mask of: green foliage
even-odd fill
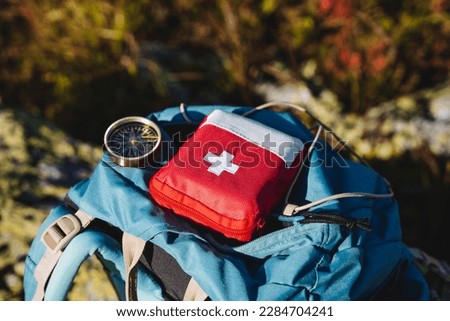
[[[96,116],[105,115],[109,121],[116,114],[118,109],[137,102],[133,99],[132,92],[139,92],[140,101],[146,97],[143,93],[147,91],[157,96],[156,90],[152,90],[151,83],[160,81],[152,78],[137,83],[137,59],[139,48],[133,34],[134,28],[145,19],[136,19],[144,9],[145,1],[128,6],[125,1],[67,1],[59,2],[43,0],[38,2],[22,1],[5,1],[0,14],[0,46],[4,49],[0,54],[0,80],[1,96],[8,105],[17,106],[39,113],[58,122],[73,132],[84,126],[87,133],[93,134],[92,128],[101,127],[102,122],[82,125],[81,118],[85,120],[88,112]]]
[[[313,89],[329,88],[336,93],[345,110],[361,112],[376,104],[444,81],[448,75],[450,63],[450,25],[448,0],[378,1],[327,0],[323,1],[310,0],[299,2],[284,0],[155,1],[89,0],[55,2],[51,0],[29,1],[7,0],[0,7],[0,95],[7,104],[38,112],[54,120],[79,137],[86,139],[99,135],[110,121],[126,113],[146,114],[153,109],[181,101],[204,103],[218,101],[253,104],[260,101],[254,87],[263,80],[275,80],[282,83],[291,80],[306,80]],[[316,65],[314,75],[305,76],[302,72],[305,65],[312,62]],[[161,45],[163,59],[145,47]],[[90,114],[96,121],[85,121]]]

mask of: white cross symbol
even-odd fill
[[[225,151],[223,151],[220,156],[216,155],[213,153],[209,152],[205,155],[204,160],[212,164],[208,169],[208,171],[218,176],[224,171],[226,171],[234,175],[239,168],[239,166],[232,163],[233,155]]]

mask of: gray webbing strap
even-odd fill
[[[73,214],[67,214],[59,218],[45,230],[40,240],[45,244],[47,249],[35,269],[34,276],[37,282],[36,290],[32,300],[35,301],[42,301],[45,296],[45,288],[48,280],[53,270],[57,264],[65,246],[69,243],[72,238],[76,235],[92,221],[94,218],[81,210],[79,210]]]
[[[125,277],[125,296],[127,301],[137,301],[137,264],[141,257],[144,250],[145,245],[145,241],[131,234],[124,232],[122,239],[122,245],[126,276]]]
[[[184,295],[183,301],[204,301],[206,300],[208,296],[194,279],[195,278],[191,278],[188,284],[186,291]]]

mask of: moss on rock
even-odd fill
[[[0,187],[0,300],[23,300],[23,289],[24,261],[30,245],[40,226],[51,208],[55,206],[62,200],[70,186],[82,179],[87,178],[100,158],[102,152],[100,147],[95,147],[72,139],[50,123],[26,113],[2,108],[0,112]],[[69,296],[70,300],[105,300],[116,299],[115,293],[97,259],[91,257],[82,267]]]

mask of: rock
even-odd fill
[[[450,157],[450,121],[434,120],[432,121],[420,118],[414,120],[414,123],[418,130],[423,140],[427,145],[433,154],[444,157]]]
[[[23,300],[22,285],[24,269],[24,261],[30,245],[39,227],[51,208],[59,204],[71,186],[80,180],[88,177],[101,156],[102,152],[100,147],[91,146],[85,143],[71,139],[51,123],[26,113],[0,107],[0,187],[0,300]],[[85,300],[90,299],[107,300],[116,298],[114,290],[106,285],[110,284],[97,259],[91,258],[83,266],[80,278],[85,279],[95,276],[89,283],[76,283],[69,297],[74,300]]]
[[[304,106],[306,106],[313,115],[318,116],[321,121],[328,124],[335,120],[336,114],[340,113],[342,109],[335,95],[327,90],[322,90],[319,97],[315,97],[307,86],[303,83],[299,82],[300,83],[290,83],[280,86],[270,83],[262,83],[256,87],[256,91],[265,98],[266,101],[279,101],[295,103]]]
[[[285,101],[305,106],[324,123],[349,144],[363,157],[384,160],[400,156],[409,152],[413,152],[421,146],[427,146],[434,155],[441,157],[450,157],[450,88],[430,90],[423,95],[428,98],[429,109],[432,119],[427,118],[419,113],[420,107],[418,100],[414,95],[401,97],[395,100],[370,108],[364,115],[348,114],[343,114],[337,99],[333,94],[325,90],[317,97],[313,96],[306,85],[302,83],[279,85],[265,83],[258,86],[258,92],[265,97],[267,101]]]
[[[450,123],[450,85],[440,90],[439,90],[432,95],[430,102],[430,112],[435,120]]]
[[[308,87],[300,83],[298,84],[287,84],[283,86],[279,87],[269,83],[265,83],[257,86],[257,91],[264,94],[264,95],[268,101],[284,101],[300,103],[301,104],[311,102],[312,94]]]

